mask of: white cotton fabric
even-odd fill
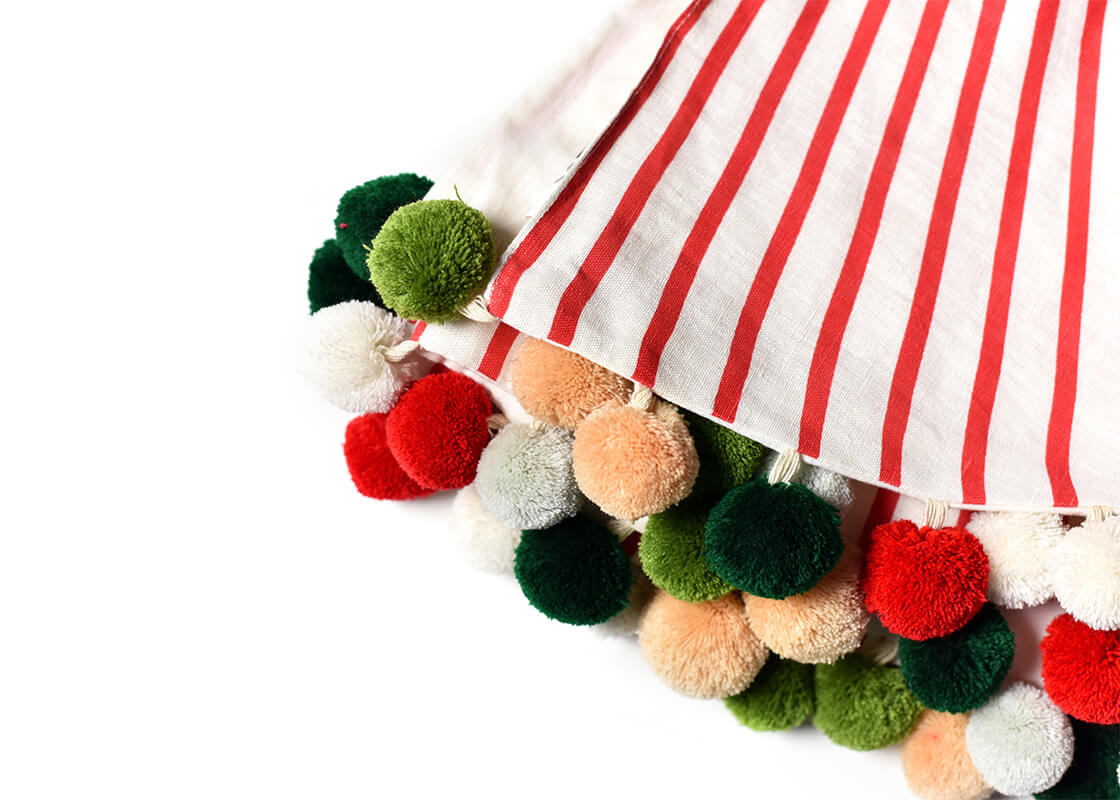
[[[1108,100],[1120,93],[1120,13],[1105,14],[1100,62],[1088,247],[1077,388],[1069,461],[1077,502],[1057,498],[1048,469],[1047,452],[1065,252],[1074,110],[1086,2],[1061,4],[1043,80],[1003,355],[989,432],[983,501],[966,498],[962,487],[965,429],[976,373],[1011,146],[1038,4],[1008,3],[1003,14],[971,134],[933,312],[909,408],[901,458],[901,492],[985,509],[1072,510],[1098,504],[1120,507],[1114,455],[1120,451],[1120,417],[1113,412],[1120,382],[1113,321],[1120,293],[1113,264],[1120,260],[1120,240],[1113,224],[1120,209],[1120,157],[1111,143],[1120,140],[1120,116]],[[925,249],[933,207],[982,4],[950,3],[901,150],[876,237],[840,350],[816,462],[855,479],[884,485],[881,448],[887,403]],[[731,427],[777,450],[799,445],[807,376],[824,315],[847,249],[900,77],[925,5],[917,0],[899,0],[888,8],[819,181],[813,200],[760,327],[754,355]],[[829,4],[782,98],[743,183],[702,260],[651,387],[667,400],[711,418],[736,324],[762,255],[778,225],[864,4]],[[803,7],[800,3],[765,3],[738,46],[681,148],[668,164],[578,320],[570,348],[622,375],[630,376],[669,274]],[[703,10],[651,96],[608,153],[557,233],[517,283],[502,320],[529,335],[548,338],[566,294],[641,164],[660,138],[737,3],[715,0]],[[509,258],[548,214],[548,203],[505,255]]]

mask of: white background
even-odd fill
[[[473,135],[577,45],[608,9],[603,1],[374,2],[25,3],[5,6],[0,23],[3,281],[0,533],[0,796],[6,798],[334,798],[487,795],[495,797],[906,797],[897,750],[860,755],[832,745],[810,728],[787,734],[757,734],[738,726],[720,703],[678,698],[646,669],[635,644],[551,623],[528,607],[512,579],[477,574],[462,564],[445,537],[449,497],[393,506],[361,498],[349,483],[340,447],[347,416],[313,397],[293,370],[306,309],[306,265],[315,247],[331,234],[335,202],[346,188],[380,174],[411,170],[437,177]]]

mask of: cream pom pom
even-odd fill
[[[956,714],[927,710],[922,715],[914,729],[901,746],[902,765],[907,783],[915,795],[926,800],[981,800],[991,795],[992,790],[970,759],[965,742],[965,732],[968,721],[968,714]]]
[[[801,462],[792,481],[803,485],[819,497],[835,507],[839,511],[843,512],[853,503],[853,495],[849,479],[838,473],[832,472],[820,466],[806,464]],[[775,464],[780,454],[775,451],[769,451],[764,458],[760,470],[760,474],[768,474]]]
[[[1082,525],[1071,530],[1056,546],[1051,571],[1055,594],[1061,606],[1075,618],[1098,630],[1110,630],[1120,628],[1120,517],[1115,515],[1103,520],[1087,519]]]
[[[829,663],[859,648],[868,627],[870,616],[863,604],[862,594],[859,590],[859,560],[855,551],[847,551],[836,566],[808,592],[783,599],[770,599],[743,594],[746,612],[751,627],[763,643],[780,656],[804,663]]]
[[[1057,784],[1072,763],[1074,751],[1074,735],[1070,721],[1042,690],[1025,683],[1015,683],[1000,692],[984,705],[972,712],[966,733],[968,750],[973,762],[990,785],[1003,794],[1015,796],[1041,792]]]
[[[430,369],[431,364],[414,350],[402,353],[389,350],[408,340],[409,324],[386,310],[366,301],[349,301],[320,309],[310,318],[303,355],[302,371],[318,393],[330,402],[347,411],[358,413],[388,413],[407,387]]]
[[[489,572],[512,574],[515,551],[521,537],[521,531],[503,524],[483,506],[477,491],[473,484],[458,491],[452,504],[451,531],[452,538],[465,560],[475,568]]]
[[[723,698],[740,693],[749,686],[768,658],[768,651],[749,627],[739,594],[732,593],[718,600],[694,604],[679,600],[666,592],[658,590],[645,609],[639,624],[639,644],[648,663],[669,686],[682,694],[699,698]]]
[[[1050,568],[1056,546],[1066,532],[1061,515],[1046,513],[1012,512],[978,512],[973,514],[966,527],[980,542],[989,560],[990,571],[987,595],[989,600],[998,606],[1016,609],[1043,604],[1053,596]]]
[[[539,427],[521,424],[511,424],[504,427],[484,449],[479,460],[475,484],[484,507],[505,524],[516,529],[546,529],[579,512],[581,498],[572,468],[573,434],[569,431],[555,427]]]

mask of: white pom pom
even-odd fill
[[[1053,597],[1050,569],[1054,556],[1055,548],[1066,532],[1062,517],[1056,514],[1017,512],[978,512],[973,514],[966,527],[981,543],[989,561],[990,569],[988,597],[995,605],[1016,609],[1039,605]]]
[[[370,302],[350,301],[319,309],[310,319],[304,352],[302,370],[313,387],[328,401],[347,411],[357,413],[386,413],[391,409],[407,386],[427,372],[431,364],[413,351],[399,360],[386,360],[386,350],[400,344],[410,336],[408,323]]]
[[[572,465],[573,434],[567,430],[555,427],[513,424],[505,426],[483,451],[477,467],[476,486],[484,507],[505,524],[521,530],[549,528],[561,521],[578,513],[581,496],[576,483]]]
[[[606,636],[623,638],[637,635],[639,621],[644,608],[653,594],[654,589],[653,585],[641,569],[637,559],[631,561],[633,581],[627,607],[610,619],[592,627]]]
[[[978,709],[972,712],[966,730],[966,740],[969,756],[986,781],[1000,793],[1015,796],[1041,792],[1057,784],[1072,762],[1074,750],[1074,734],[1069,720],[1042,690],[1024,683],[1015,683],[1000,692]]]
[[[1109,630],[1120,628],[1120,516],[1112,516],[1103,520],[1088,519],[1080,526],[1071,530],[1057,545],[1051,570],[1055,594],[1060,604],[1077,619],[1096,629]]]
[[[474,486],[470,485],[458,491],[452,505],[451,530],[452,537],[465,560],[474,567],[487,572],[513,573],[514,554],[521,537],[521,531],[504,525],[484,508]]]
[[[801,484],[843,513],[853,502],[853,496],[849,479],[842,475],[818,466],[801,463],[792,481]],[[767,475],[774,466],[780,455],[777,451],[770,451],[764,458],[758,474]]]

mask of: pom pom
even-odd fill
[[[902,639],[899,644],[899,660],[907,686],[927,708],[958,714],[977,708],[992,696],[1008,673],[1014,657],[1014,635],[996,607],[987,603],[976,616],[961,629],[944,637],[922,641]]]
[[[1023,683],[1016,683],[1003,690],[972,714],[967,727],[967,745],[972,761],[988,783],[1002,794],[1013,796],[1032,794],[1051,788],[1060,780],[1072,763],[1074,752],[1073,729],[1068,719],[1039,688]]]
[[[484,450],[478,463],[476,485],[484,506],[506,525],[520,529],[546,529],[578,513],[581,500],[572,468],[572,433],[556,427],[538,428],[520,424],[510,424],[503,428]]]
[[[655,591],[654,586],[643,572],[637,562],[632,559],[631,564],[632,584],[628,603],[625,609],[608,620],[595,626],[594,629],[607,636],[616,637],[625,637],[636,636],[641,615]]]
[[[876,527],[872,533],[865,563],[862,585],[868,610],[877,614],[885,627],[893,633],[914,640],[923,640],[947,635],[961,627],[978,612],[985,602],[988,578],[988,563],[980,542],[963,528],[920,528],[908,520],[899,520]]]
[[[1111,798],[1120,798],[1120,787],[1117,783],[1117,772],[1120,767],[1120,726],[1100,726],[1073,720],[1072,725],[1075,743],[1074,760],[1059,783],[1049,790],[1036,794],[1037,800],[1107,800]]]
[[[415,383],[390,412],[386,425],[386,437],[395,457],[405,471],[420,485],[435,489],[461,488],[473,482],[481,453],[490,440],[487,421],[493,408],[485,390],[466,376],[452,371],[428,376]]]
[[[695,489],[695,494],[721,496],[731,489],[748,481],[757,473],[765,451],[762,445],[724,426],[708,419],[686,411],[684,414],[697,451],[700,466]]]
[[[911,731],[923,709],[915,696],[906,688],[900,671],[896,668],[876,666],[857,652],[831,664],[817,664],[815,670],[816,710],[813,719],[814,725],[836,744],[856,750],[866,751],[888,746],[902,739]]]
[[[639,543],[638,551],[643,569],[655,585],[677,598],[689,602],[704,602],[722,597],[735,589],[713,573],[703,555],[704,531],[707,514],[692,503],[686,503],[649,517]]]
[[[1105,725],[1120,724],[1120,630],[1098,631],[1077,620],[1067,613],[1056,617],[1049,625],[1040,646],[1042,653],[1042,676],[1046,692],[1064,712],[1082,721]]]
[[[1097,629],[1106,630],[1120,628],[1120,516],[1112,516],[1104,520],[1087,519],[1078,527],[1073,529],[1056,544],[1051,572],[1055,594],[1062,607],[1077,619]]]
[[[803,485],[819,497],[842,512],[851,506],[854,499],[848,478],[819,466],[801,463],[792,481]],[[761,471],[766,474],[773,468],[780,455],[777,451],[767,451],[762,460]]]
[[[749,687],[742,692],[724,700],[726,706],[740,723],[756,731],[769,731],[786,730],[801,725],[813,714],[814,706],[813,667],[777,657],[771,656]]]
[[[991,794],[992,790],[970,759],[965,740],[965,730],[968,723],[968,715],[925,710],[913,731],[901,746],[902,764],[906,780],[912,792],[924,800],[982,800]]]
[[[452,538],[463,557],[471,566],[483,571],[497,573],[512,573],[515,550],[521,538],[521,530],[508,527],[483,507],[476,488],[473,484],[458,491],[452,504],[451,532]]]
[[[698,464],[695,448],[682,417],[675,408],[666,403],[658,403],[653,411],[647,412],[615,401],[601,407],[586,418],[576,429],[573,462],[577,483],[585,495],[609,515],[622,519],[634,519],[662,511],[688,496],[696,479]]]
[[[445,322],[459,317],[459,309],[484,288],[493,267],[494,245],[490,223],[482,213],[457,200],[440,199],[417,202],[401,207],[391,215],[373,241],[367,260],[370,276],[387,306],[403,317],[434,323]]]
[[[368,497],[387,500],[407,500],[429,495],[433,490],[418,485],[398,464],[386,442],[386,414],[367,414],[350,421],[345,431],[344,453],[351,478],[359,492]]]
[[[310,318],[303,357],[303,372],[316,391],[325,399],[346,411],[361,413],[385,413],[392,409],[403,392],[412,382],[425,374],[431,365],[414,350],[397,361],[386,359],[386,350],[407,339],[410,332],[408,324],[388,311],[368,302],[350,301],[322,309]]]
[[[768,652],[751,630],[744,615],[741,599],[735,593],[711,602],[693,604],[679,600],[660,590],[651,600],[642,616],[639,626],[639,644],[648,663],[667,684],[680,693],[696,698],[722,698],[740,693],[751,683],[766,661]]]
[[[981,543],[989,561],[990,573],[987,595],[989,600],[999,606],[1016,609],[1043,604],[1054,595],[1049,568],[1056,544],[1061,540],[1065,530],[1061,516],[1056,514],[1016,512],[978,512],[973,514],[966,527]]]
[[[868,627],[870,616],[865,609],[858,586],[859,566],[856,552],[848,551],[841,559],[837,566],[808,592],[783,599],[773,599],[744,595],[747,616],[753,630],[771,651],[785,658],[806,663],[830,662],[856,650],[860,646]]]
[[[372,283],[355,275],[346,262],[336,240],[328,240],[315,252],[309,267],[308,294],[310,309],[313,314],[323,308],[352,300],[367,302],[382,306],[381,299]]]
[[[572,517],[547,530],[525,530],[516,551],[514,571],[523,593],[532,606],[554,620],[575,625],[591,625],[603,622],[624,610],[629,602],[632,580],[630,560],[615,535],[584,517]]]
[[[594,410],[610,401],[627,402],[632,390],[632,382],[572,352],[539,339],[526,339],[518,348],[514,356],[511,373],[511,388],[518,402],[528,413],[548,423],[573,429]]]
[[[368,282],[367,249],[388,218],[397,208],[422,199],[433,184],[429,179],[413,174],[406,173],[380,177],[353,188],[344,194],[340,200],[335,221],[336,239],[346,263],[356,276]]]
[[[759,478],[733,489],[711,510],[705,532],[705,554],[714,571],[730,584],[752,595],[779,599],[806,592],[837,565],[844,549],[837,510],[801,485],[790,483],[769,484],[765,478]]]

